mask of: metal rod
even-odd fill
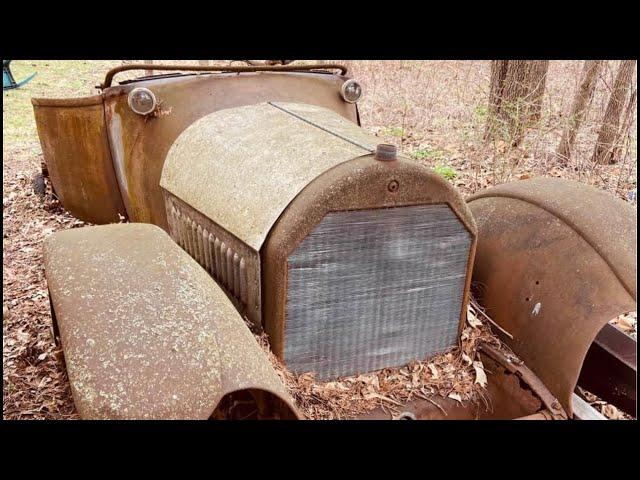
[[[470,302],[473,308],[478,312],[494,326],[503,333],[511,339],[515,338],[507,331],[499,325],[484,312],[479,305],[479,304],[476,303],[474,299],[471,299]]]
[[[98,87],[104,89],[110,87],[113,79],[116,74],[126,71],[137,70],[176,71],[217,72],[227,72],[234,73],[266,71],[283,72],[305,71],[316,70],[340,70],[341,75],[346,75],[348,69],[344,66],[339,64],[322,64],[300,65],[278,65],[274,66],[270,65],[244,66],[213,66],[191,65],[177,65],[130,64],[118,66],[112,69],[107,72],[103,84]]]

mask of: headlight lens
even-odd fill
[[[148,88],[138,87],[131,91],[128,96],[128,103],[131,109],[136,113],[142,115],[147,115],[155,110],[157,103],[155,95]]]
[[[341,89],[341,93],[343,98],[346,102],[353,103],[357,102],[360,97],[362,93],[362,89],[360,85],[356,80],[350,79],[343,83]]]

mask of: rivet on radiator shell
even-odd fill
[[[397,160],[397,148],[395,145],[387,144],[378,144],[375,153],[374,158],[379,161],[392,161]]]

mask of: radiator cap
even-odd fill
[[[375,154],[374,158],[379,161],[393,161],[397,160],[397,146],[390,144],[378,144],[376,148]]]

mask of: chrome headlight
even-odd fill
[[[153,92],[146,88],[140,87],[136,87],[128,94],[128,103],[131,109],[136,113],[142,115],[146,115],[152,113],[155,109],[157,105],[157,101]]]
[[[344,100],[349,103],[354,103],[358,101],[362,93],[362,89],[359,83],[355,79],[350,79],[343,83],[341,89],[341,94]]]

